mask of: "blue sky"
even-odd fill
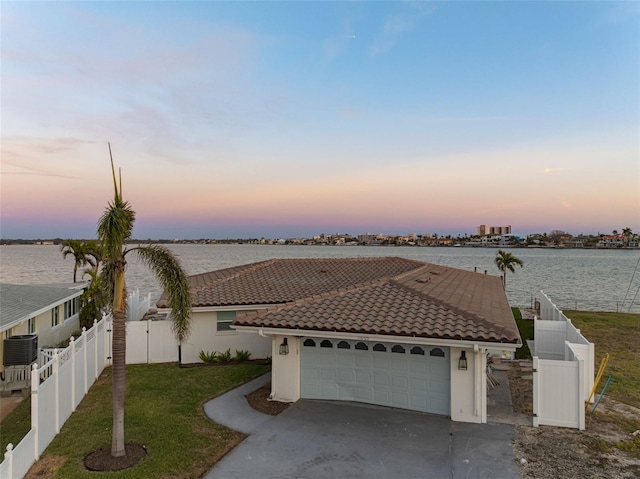
[[[111,196],[107,142],[111,142],[117,166],[121,166],[126,196],[139,214],[134,235],[140,238],[270,236],[307,236],[324,232],[473,233],[478,224],[510,224],[519,233],[556,230],[591,233],[640,227],[640,4],[636,2],[1,2],[1,154],[0,233],[2,237],[94,237],[96,222]]]

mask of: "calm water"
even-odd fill
[[[529,306],[542,288],[561,309],[614,310],[640,312],[640,267],[636,270],[640,257],[639,250],[593,250],[515,249],[510,251],[524,261],[524,268],[517,268],[515,274],[507,273],[507,292],[512,305]],[[497,250],[489,248],[372,247],[359,247],[237,245],[169,245],[170,249],[180,258],[187,274],[195,274],[275,258],[397,256],[469,270],[475,270],[495,275],[499,272],[493,262]],[[27,284],[72,282],[73,258],[63,259],[58,246],[0,246],[0,282]],[[153,304],[159,297],[162,290],[146,267],[131,253],[127,273],[127,285],[130,290],[138,288],[141,294],[151,293]]]

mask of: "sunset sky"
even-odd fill
[[[94,238],[97,220],[113,195],[108,146],[110,141],[116,165],[122,169],[124,196],[137,211],[135,238],[210,238],[310,236],[321,233],[403,233],[474,234],[478,225],[512,225],[514,233],[548,232],[557,228],[576,234],[640,228],[640,2],[23,2],[1,1],[1,152],[0,235],[4,238]]]

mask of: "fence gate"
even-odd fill
[[[533,357],[533,426],[546,425],[575,428],[585,430],[585,406],[582,398],[584,370],[584,360],[569,361],[555,360],[546,360]]]

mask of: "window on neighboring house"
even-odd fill
[[[28,334],[34,334],[36,331],[36,318],[29,318],[28,323]]]
[[[236,311],[217,311],[217,332],[235,332],[235,330],[231,328],[231,325],[236,316]]]
[[[78,302],[78,298],[73,298],[73,299],[65,302],[64,305],[64,320],[66,320],[70,318],[76,314],[77,314],[78,307],[77,309]]]
[[[51,324],[52,327],[58,326],[60,324],[59,311],[59,307],[57,306],[51,310],[52,317]]]
[[[6,331],[5,332],[5,339],[7,339],[13,336],[12,330],[10,329]]]

